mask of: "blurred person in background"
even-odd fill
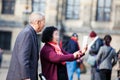
[[[80,63],[82,61],[78,60],[76,61],[75,59],[75,61],[67,62],[67,68],[68,76],[69,80],[73,80],[73,76],[74,72],[76,72],[78,77],[78,80],[80,80],[80,68],[79,68],[77,63],[79,62]],[[80,50],[80,48],[78,42],[78,37],[77,33],[73,33],[69,41],[68,40],[66,51],[70,53],[71,54],[79,50]],[[80,65],[81,64],[79,64],[79,65]]]
[[[100,80],[100,76],[98,71],[97,70],[97,66],[95,62],[96,61],[96,57],[101,46],[103,46],[103,40],[99,37],[98,37],[96,32],[95,31],[91,31],[89,35],[90,39],[91,37],[92,42],[89,44],[88,49],[88,56],[89,54],[87,61],[88,65],[89,63],[91,67],[91,80]],[[92,64],[91,65],[91,63],[92,63]]]
[[[118,60],[117,61],[117,80],[120,80],[120,48],[119,51],[117,53]]]
[[[100,79],[103,80],[111,80],[112,67],[116,64],[117,60],[117,55],[115,51],[115,49],[112,49],[114,48],[110,45],[112,38],[110,35],[105,35],[104,40],[104,44],[100,49],[97,56],[96,62],[98,63],[99,67]]]

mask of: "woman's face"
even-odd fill
[[[53,33],[53,37],[52,42],[57,43],[58,43],[59,37],[58,29],[57,31],[56,29]]]

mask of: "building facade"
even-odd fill
[[[120,13],[120,0],[0,0],[0,47],[7,50],[12,50],[15,42],[15,40],[19,32],[24,28],[27,23],[29,14],[32,12],[38,12],[40,11],[44,13],[46,17],[46,26],[51,25],[53,25],[57,27],[61,30],[61,33],[63,33],[67,35],[71,35],[74,31],[75,32],[79,34],[79,38],[80,46],[81,44],[84,36],[88,35],[91,30],[93,30],[97,32],[100,37],[102,37],[106,34],[111,34],[113,38],[112,44],[111,44],[117,51],[120,47],[120,45],[118,45],[118,44],[120,40],[120,17],[119,19]]]

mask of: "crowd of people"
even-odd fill
[[[81,58],[87,54],[88,54],[87,61],[89,65],[90,63],[91,69],[91,80],[111,80],[111,77],[112,67],[120,60],[116,59],[119,58],[120,58],[120,51],[117,53],[119,54],[118,57],[117,56],[115,49],[110,45],[110,43],[112,39],[111,35],[104,35],[106,36],[102,39],[99,37],[95,31],[91,31],[89,35],[89,36],[92,40],[89,45],[88,43],[82,50],[80,47],[78,41],[78,35],[77,33],[73,33],[68,42],[66,46],[67,46],[66,50],[65,50],[60,46],[59,45],[59,31],[55,26],[51,26],[45,27],[45,29],[43,31],[41,30],[44,28],[45,24],[45,17],[43,13],[36,13],[34,12],[30,14],[29,19],[29,23],[18,35],[16,39],[16,40],[12,54],[11,60],[7,76],[6,80],[38,80],[38,61],[40,58],[41,64],[42,74],[40,75],[44,76],[44,80],[73,80],[73,76],[74,72],[77,72],[78,78],[78,80],[80,80],[80,75],[81,71],[79,67],[77,67],[84,61]],[[37,33],[42,32],[42,35],[41,40],[44,44],[43,47],[39,50],[38,48]],[[118,78],[120,78],[120,69],[118,69]],[[42,76],[41,79],[43,79]]]
[[[86,61],[91,65],[91,80],[111,80],[111,77],[112,67],[116,64],[117,60],[117,55],[114,48],[110,45],[110,43],[112,39],[113,38],[109,35],[105,35],[105,38],[104,36],[103,40],[99,37],[97,35],[93,30],[90,34],[90,38],[92,38],[92,41],[90,45],[89,44],[88,52],[88,56],[89,54],[88,59],[90,61]]]

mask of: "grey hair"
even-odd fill
[[[32,12],[29,17],[29,23],[31,24],[38,20],[42,20],[45,16],[44,13],[40,12]]]

